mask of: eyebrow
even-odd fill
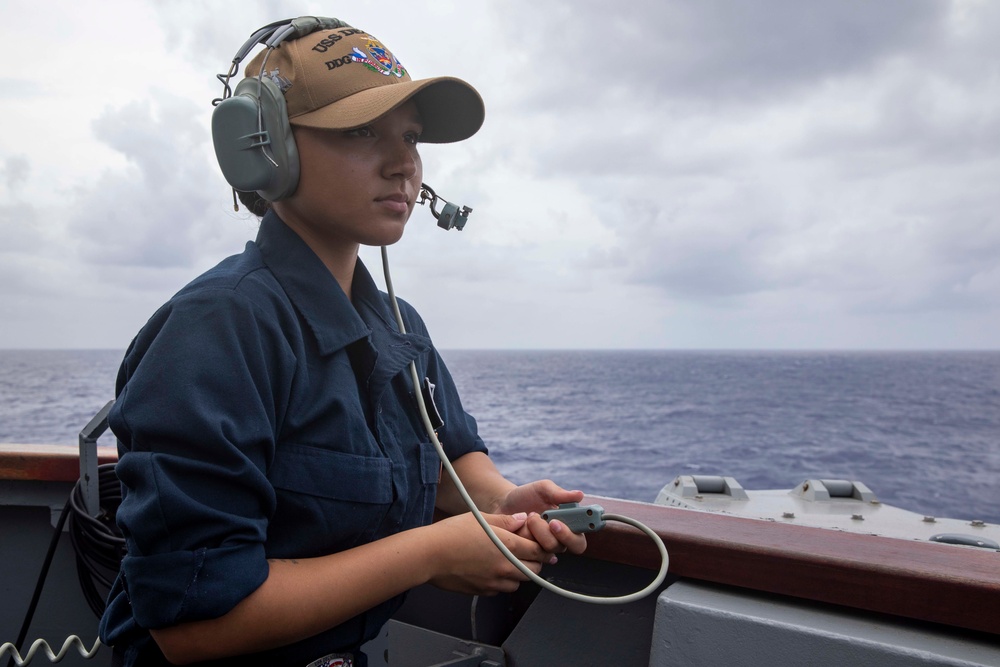
[[[413,112],[410,117],[410,121],[415,123],[423,127],[424,123],[422,116],[418,108],[414,108]]]

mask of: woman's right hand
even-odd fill
[[[445,590],[478,595],[494,595],[501,592],[514,592],[527,577],[512,564],[507,559],[490,539],[471,513],[467,512],[432,524],[429,528],[436,531],[440,547],[430,583]],[[534,573],[540,572],[543,563],[549,563],[553,555],[544,551],[538,543],[515,533],[525,525],[528,517],[524,512],[512,515],[484,514],[484,518],[507,548]]]
[[[172,664],[188,664],[283,646],[326,631],[407,590],[427,582],[451,591],[483,595],[514,591],[527,577],[508,562],[469,512],[422,527],[404,531],[341,552],[312,558],[268,560],[269,573],[262,585],[223,616],[152,630],[151,635]],[[553,557],[533,540],[516,534],[528,521],[525,513],[510,515],[484,515],[498,536],[511,551],[536,573]]]

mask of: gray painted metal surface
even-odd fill
[[[58,503],[61,510],[72,484],[48,483],[47,489],[34,486],[31,493],[3,494],[4,485],[0,482],[0,492],[6,504],[16,499],[21,501],[18,505],[8,504],[0,505],[0,525],[2,532],[0,543],[0,562],[4,570],[0,580],[0,644],[15,641],[29,605],[34,587],[54,530],[50,521],[50,507]],[[22,656],[35,639],[44,638],[57,653],[69,633],[78,635],[89,649],[97,637],[98,620],[85,601],[79,583],[73,549],[68,535],[63,532],[22,652]],[[111,650],[103,646],[91,660],[80,658],[75,648],[58,663],[61,667],[109,667],[111,663]],[[30,664],[34,667],[51,664],[43,652],[38,652]],[[5,665],[10,656],[5,656],[0,664]]]
[[[845,611],[841,608],[688,581],[673,584],[659,596],[649,662],[650,667],[686,667],[749,666],[788,667],[812,664],[893,667],[931,666],[996,667],[1000,664],[1000,647],[986,638],[955,632],[947,628],[907,622],[901,619]]]
[[[499,647],[465,640],[390,619],[378,637],[365,645],[363,649],[368,657],[370,667],[385,665],[394,667],[506,667],[503,650]]]
[[[640,602],[618,606],[590,605],[567,600],[544,591],[533,597],[527,584],[518,595],[475,599],[425,588],[414,592],[400,613],[395,620],[369,649],[372,665],[403,667],[453,664],[486,667],[530,667],[536,665],[615,665],[619,667],[726,665],[799,665],[816,663],[839,665],[1000,667],[1000,648],[995,637],[788,598],[751,593],[740,589],[672,579],[670,587]],[[65,482],[0,480],[0,642],[15,640],[53,530],[52,526],[73,485]],[[27,641],[43,636],[58,649],[68,633],[78,634],[89,647],[96,635],[97,621],[81,594],[69,535],[63,535]],[[643,587],[654,575],[648,570],[563,554],[558,565],[544,568],[542,575],[567,588],[595,595],[620,595]],[[89,662],[71,653],[60,665],[109,667],[110,651],[105,648]],[[50,664],[42,655],[32,665]]]
[[[781,522],[789,524],[824,528],[847,532],[924,541],[943,533],[962,536],[969,545],[979,541],[1000,542],[1000,527],[971,517],[964,519],[925,516],[905,509],[881,503],[870,488],[860,481],[808,479],[791,489],[745,490],[733,477],[717,477],[681,475],[661,489],[654,504]]]
[[[100,498],[98,470],[99,464],[97,447],[98,439],[108,428],[108,415],[115,401],[109,401],[90,421],[80,433],[78,437],[80,454],[80,477],[85,505],[90,516],[97,517],[100,512]]]
[[[503,645],[509,667],[527,667],[561,665],[584,666],[646,667],[649,663],[649,650],[656,607],[656,595],[651,595],[642,600],[624,605],[596,605],[573,601],[542,590]],[[557,568],[543,570],[543,574],[561,586],[592,595],[615,596],[637,590],[648,584],[655,574],[647,570],[562,554]]]

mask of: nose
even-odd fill
[[[384,176],[388,178],[402,177],[405,182],[414,178],[420,168],[421,163],[419,154],[416,146],[405,138],[400,137],[387,146],[387,154],[384,162],[383,171]]]

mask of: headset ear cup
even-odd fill
[[[291,196],[297,187],[299,175],[299,160],[282,93],[276,84],[266,77],[250,77],[242,80],[236,87],[233,96],[217,104],[212,119],[212,134],[217,158],[224,176],[231,186],[239,191],[255,191],[267,201],[274,201]]]

